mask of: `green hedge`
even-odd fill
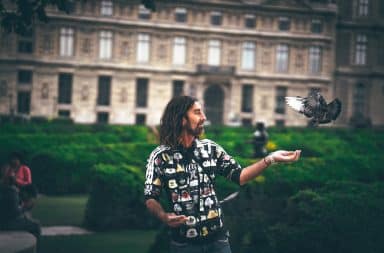
[[[85,226],[95,230],[104,230],[120,228],[147,228],[153,225],[153,217],[148,213],[144,204],[143,193],[143,187],[144,175],[141,168],[128,165],[122,165],[116,166],[104,164],[100,164],[95,167],[92,186],[86,209],[85,218]]]

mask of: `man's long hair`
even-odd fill
[[[174,98],[170,100],[165,109],[161,119],[160,126],[160,144],[167,145],[174,148],[179,144],[179,139],[183,129],[183,124],[182,126],[183,118],[185,117],[187,112],[198,99],[188,96],[180,96]]]

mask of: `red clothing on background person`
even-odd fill
[[[22,187],[28,185],[32,183],[32,180],[31,171],[29,167],[25,165],[20,165],[18,169],[17,170],[11,169],[5,174],[8,176],[10,176],[15,178],[15,182],[17,186],[18,187]]]
[[[22,186],[28,185],[32,183],[32,180],[31,171],[29,167],[25,165],[20,165],[16,172],[15,170],[16,183],[19,187]]]

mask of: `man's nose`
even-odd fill
[[[206,113],[202,112],[202,120],[205,121],[207,119],[205,114]]]

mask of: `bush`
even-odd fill
[[[129,165],[115,166],[104,164],[100,164],[96,166],[94,173],[95,173],[86,209],[85,218],[85,225],[89,228],[96,230],[104,230],[120,228],[129,228],[133,229],[142,228],[147,228],[153,225],[153,221],[152,216],[148,213],[144,204],[143,193],[144,174],[141,168],[134,167]]]

